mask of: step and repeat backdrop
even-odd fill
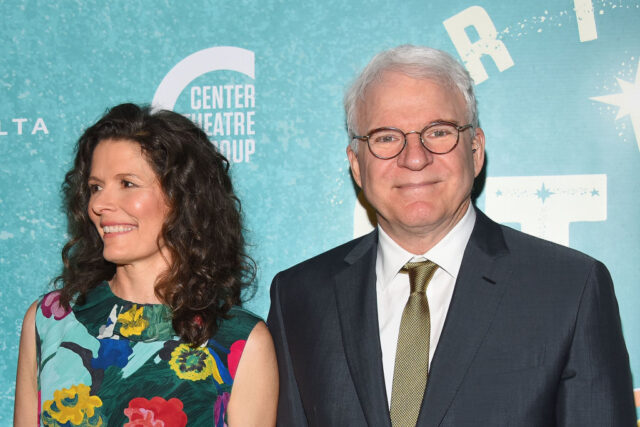
[[[372,229],[348,170],[342,95],[346,86],[377,51],[405,43],[426,45],[449,51],[464,63],[476,82],[481,124],[487,139],[486,181],[476,205],[496,220],[535,235],[581,250],[605,262],[612,274],[635,379],[636,395],[640,394],[640,118],[640,2],[636,0],[545,0],[510,2],[495,0],[393,0],[300,2],[289,0],[189,1],[68,1],[0,0],[0,351],[0,425],[12,420],[15,370],[22,317],[29,304],[45,291],[61,267],[60,251],[67,235],[59,189],[78,136],[111,106],[124,102],[150,103],[182,113],[200,125],[232,164],[232,174],[243,205],[250,253],[259,266],[255,294],[245,305],[265,317],[269,306],[268,291],[272,277],[279,271]]]

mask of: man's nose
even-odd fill
[[[420,170],[422,169],[433,161],[433,154],[424,147],[421,141],[420,135],[416,132],[411,132],[406,135],[406,144],[398,159],[398,165],[413,170]]]

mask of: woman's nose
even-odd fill
[[[105,211],[112,210],[115,205],[115,201],[113,193],[107,189],[103,188],[98,190],[92,194],[89,204],[89,206],[94,213],[99,214]]]

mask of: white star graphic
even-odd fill
[[[618,113],[615,120],[617,120],[628,115],[630,116],[639,150],[640,150],[640,60],[639,62],[635,82],[633,83],[617,78],[617,81],[623,93],[593,97],[589,98],[592,100],[617,106],[619,107]]]

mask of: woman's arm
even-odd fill
[[[230,427],[239,426],[275,426],[278,396],[278,371],[273,341],[265,323],[259,322],[253,329],[248,338],[240,360],[236,374],[228,407],[228,421]]]
[[[14,416],[14,427],[28,426],[31,427],[37,425],[38,403],[37,380],[35,318],[37,306],[37,300],[29,307],[24,318],[22,327],[17,371]]]

